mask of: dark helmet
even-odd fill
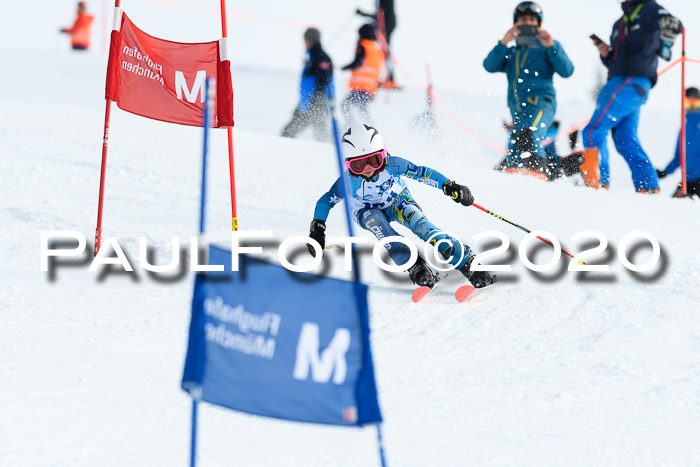
[[[359,28],[359,35],[361,39],[365,39],[374,40],[376,39],[375,30],[375,26],[372,24],[368,23],[363,25]]]
[[[313,45],[314,45],[320,42],[320,31],[316,28],[311,27],[306,30],[304,34],[304,39]]]
[[[685,97],[688,98],[700,99],[700,91],[698,88],[694,87],[690,87],[686,89],[685,93]]]
[[[524,16],[528,15],[533,16],[538,18],[538,22],[541,26],[543,19],[543,13],[541,7],[537,3],[529,1],[525,1],[517,5],[513,13],[513,22],[515,23],[520,16]]]

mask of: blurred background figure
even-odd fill
[[[390,44],[391,35],[396,26],[396,18],[394,8],[394,0],[378,0],[377,5],[377,11],[374,13],[366,13],[359,9],[356,10],[356,13],[361,16],[367,17],[373,19],[380,26],[388,44]],[[382,16],[384,25],[382,29],[381,25],[381,18]]]
[[[587,186],[609,189],[610,179],[609,154],[607,146],[607,135],[611,130],[615,147],[628,164],[636,191],[642,193],[659,193],[659,186],[657,174],[648,156],[642,147],[638,137],[638,126],[641,106],[646,103],[650,91],[657,81],[658,56],[670,60],[670,47],[682,27],[681,23],[654,0],[632,0],[621,2],[623,14],[613,25],[609,45],[595,36],[590,36],[598,50],[602,63],[608,68],[608,81],[598,94],[596,109],[589,122],[582,132],[584,147],[584,161],[580,169]]]
[[[77,16],[72,27],[60,29],[60,32],[70,34],[71,42],[71,46],[73,50],[87,50],[90,46],[90,39],[92,23],[94,19],[93,15],[86,12],[86,2],[80,1],[77,5]]]
[[[508,82],[508,105],[513,123],[506,159],[497,166],[507,172],[528,175],[545,180],[551,180],[554,176],[550,173],[545,151],[541,145],[553,121],[556,110],[556,96],[553,84],[553,77],[555,72],[565,78],[571,76],[574,68],[560,43],[553,38],[542,26],[543,16],[542,9],[535,2],[520,2],[512,13],[513,25],[485,58],[483,64],[485,70],[492,73],[501,72],[506,73]],[[512,41],[516,41],[514,46],[507,46]]]
[[[391,36],[396,26],[396,18],[393,0],[377,0],[377,9],[375,13],[366,13],[359,9],[355,10],[358,15],[370,18],[374,20],[377,28],[381,33],[387,44],[382,44],[385,57],[388,74],[386,79],[380,82],[379,86],[388,89],[400,89],[394,79],[394,73],[390,51]]]
[[[686,123],[686,159],[687,181],[687,197],[697,196],[700,197],[700,90],[695,87],[690,87],[685,91]],[[672,173],[680,167],[680,134],[679,136],[674,157],[663,170],[657,170],[658,177],[663,178]],[[680,183],[673,197],[684,197]]]
[[[327,112],[328,97],[330,92],[329,86],[333,84],[333,69],[331,60],[322,47],[320,39],[320,31],[315,28],[310,28],[305,31],[303,38],[307,52],[307,58],[303,68],[300,86],[300,101],[294,112],[291,120],[284,128],[280,135],[284,137],[295,137],[308,127],[312,125],[314,137],[317,141],[327,142],[331,141],[331,132],[328,124],[329,116]]]
[[[354,125],[353,108],[358,111],[363,122],[370,122],[368,104],[374,97],[377,92],[382,64],[385,59],[385,55],[376,41],[375,26],[371,24],[365,24],[359,28],[359,37],[354,60],[341,70],[351,70],[351,77],[348,85],[349,93],[343,102],[342,109],[347,127]]]

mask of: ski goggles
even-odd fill
[[[696,98],[685,98],[685,108],[687,111],[690,110],[696,110],[700,109],[700,99]]]
[[[380,169],[383,165],[386,158],[386,149],[382,149],[382,150],[355,158],[350,160],[345,160],[345,167],[353,173],[359,175],[365,171],[367,166],[368,166],[375,170]]]
[[[534,16],[538,18],[540,22],[543,20],[543,14],[542,10],[540,6],[534,2],[522,2],[516,6],[513,17],[513,21],[515,22],[519,16],[523,16],[528,15]]]

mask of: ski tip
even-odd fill
[[[412,300],[413,302],[417,302],[421,300],[427,293],[431,291],[431,287],[423,286],[418,288],[412,293]]]
[[[467,301],[476,294],[476,292],[479,290],[470,285],[465,285],[457,289],[455,293],[455,298],[458,302],[462,302]]]

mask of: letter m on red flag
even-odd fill
[[[204,43],[179,43],[155,38],[138,29],[122,11],[118,9],[112,33],[106,85],[106,98],[113,100],[122,110],[146,117],[167,122],[196,126],[203,126],[202,118],[206,77],[215,78],[216,86],[211,126],[216,127],[233,126],[233,94],[229,61],[224,40]]]

